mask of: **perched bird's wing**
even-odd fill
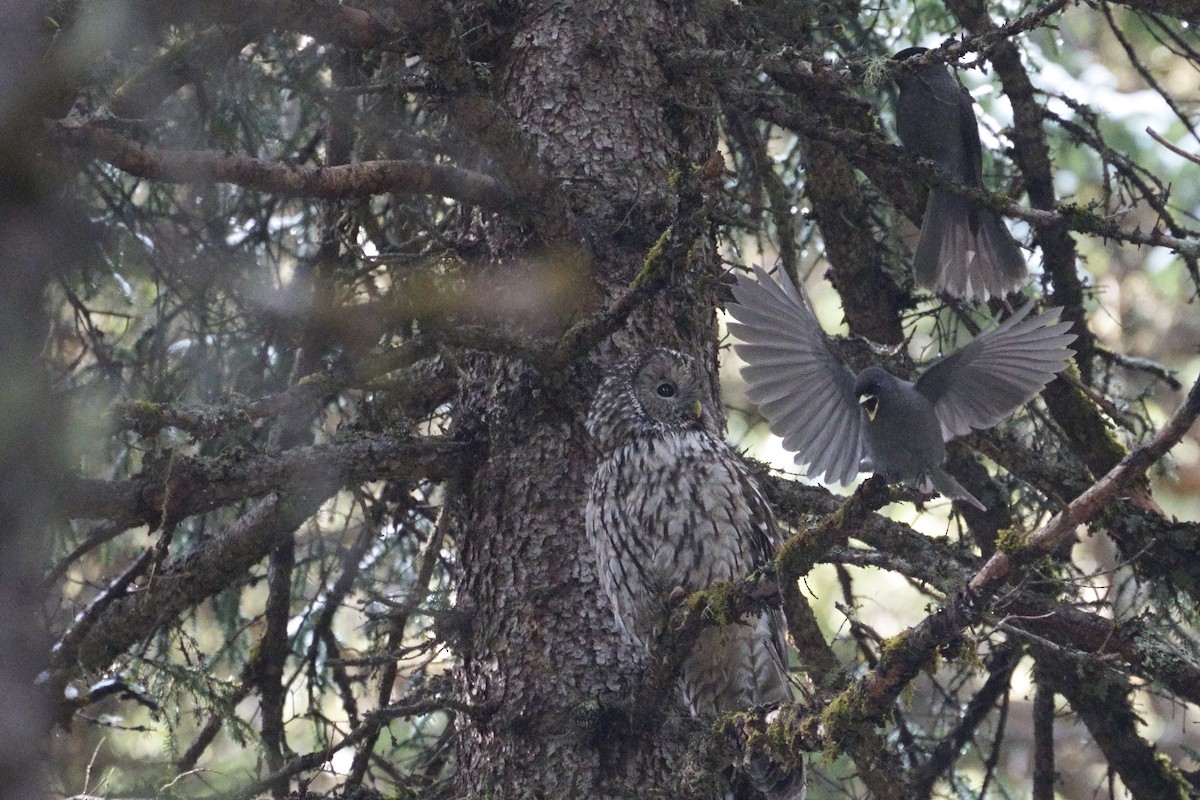
[[[1066,347],[1078,337],[1069,332],[1070,322],[1058,322],[1061,308],[1051,309],[1035,317],[1027,317],[1034,304],[1028,303],[999,326],[978,336],[961,349],[937,362],[921,375],[914,386],[932,403],[946,441],[975,429],[987,429],[1006,418],[1040,391],[1065,367],[1074,352]]]
[[[858,474],[863,448],[864,419],[854,394],[855,375],[830,347],[818,322],[785,272],[780,270],[779,283],[762,269],[755,266],[756,281],[740,275],[733,291],[737,303],[727,309],[737,322],[730,324],[730,329],[742,342],[734,348],[747,365],[741,371],[748,384],[747,397],[759,406],[772,431],[783,438],[784,447],[797,453],[795,459],[811,477],[846,484]]]
[[[973,99],[967,89],[954,82],[957,89],[957,124],[963,150],[963,162],[958,166],[961,170],[959,177],[970,185],[982,187],[982,148]]]

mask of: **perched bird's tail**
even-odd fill
[[[974,506],[981,511],[987,511],[986,507],[967,490],[963,487],[948,473],[939,467],[933,467],[925,473],[923,484],[919,488],[923,491],[935,491],[947,497],[964,501]]]
[[[943,292],[955,297],[984,301],[990,296],[1003,297],[1021,286],[1027,280],[1027,266],[1018,246],[998,216],[992,210],[973,207],[961,198],[933,187],[930,191],[914,261],[914,272],[918,284],[935,292]]]

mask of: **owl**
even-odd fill
[[[668,597],[703,589],[711,584],[742,578],[772,558],[777,533],[771,509],[745,466],[724,442],[706,374],[692,357],[662,347],[619,360],[604,378],[585,423],[599,457],[586,510],[587,531],[596,555],[600,582],[613,608],[617,625],[642,647],[649,648],[669,620]],[[783,616],[777,608],[724,626],[705,629],[683,665],[680,686],[682,702],[694,716],[707,721],[722,713],[790,700]],[[785,774],[763,763],[751,764],[747,774],[758,789],[779,800],[803,800],[805,788],[803,772]]]

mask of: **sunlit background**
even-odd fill
[[[73,443],[83,475],[113,479],[133,474],[147,455],[146,443],[128,431],[114,437],[108,414],[115,404],[137,399],[210,403],[285,389],[292,357],[270,346],[272,331],[241,328],[247,308],[284,318],[307,299],[292,292],[296,270],[311,269],[324,211],[302,201],[250,202],[236,188],[142,183],[101,164],[88,164],[77,182],[94,222],[105,227],[95,272],[51,287],[55,326],[48,346],[59,387],[71,398]],[[289,663],[285,733],[295,750],[320,750],[350,729],[346,697],[364,714],[381,704],[379,687],[361,677],[392,676],[385,700],[444,678],[451,660],[436,631],[454,602],[447,576],[457,555],[438,531],[440,491],[431,485],[402,496],[388,496],[382,485],[342,493],[298,534],[295,598],[288,627],[305,657]],[[267,600],[267,567],[260,567],[123,663],[129,690],[91,708],[53,741],[53,783],[61,794],[194,796],[245,785],[262,774],[257,694],[244,691]],[[1112,358],[1102,368],[1129,448],[1170,415],[1200,371],[1200,328],[1194,279],[1171,253],[1075,235],[1087,284],[1089,325]],[[1184,120],[1130,64],[1123,45],[1097,10],[1070,6],[1053,28],[1020,39],[1038,89],[1050,97],[1049,109],[1064,120],[1103,131],[1116,157],[1131,160],[1170,187],[1169,206],[1193,222],[1200,213],[1200,167],[1156,140],[1149,130],[1195,154]],[[228,108],[224,143],[233,148],[244,134],[266,155],[291,154],[312,123],[312,109],[291,100],[296,74],[317,88],[331,85],[310,40],[296,36],[292,52],[247,46],[224,77],[278,112],[266,125],[257,109]],[[860,601],[847,608],[835,568],[821,565],[804,582],[826,631],[849,662],[857,644],[850,632],[887,638],[922,620],[939,597],[893,573],[849,567]],[[102,544],[71,555],[81,543],[105,538],[105,530],[79,523],[59,531],[50,575],[57,598],[47,613],[60,630],[151,540],[148,529],[117,530]],[[1052,119],[1047,121],[1062,200],[1084,204],[1097,201],[1127,228],[1154,226],[1151,212],[1111,195],[1104,164]],[[132,66],[116,57],[128,47],[153,56],[131,11],[119,3],[86,4],[87,35],[62,45],[102,81],[115,86]],[[796,142],[776,132],[773,146],[786,184],[795,194],[804,285],[827,332],[845,334],[838,297],[826,279],[819,232],[807,219]],[[413,758],[434,775],[448,751],[447,714],[433,711],[383,725],[376,768],[405,774]],[[721,378],[732,444],[790,477],[796,467],[744,396],[736,356],[725,347]],[[1150,26],[1122,26],[1159,86],[1186,106],[1177,110],[1194,119],[1198,109],[1196,65],[1175,54],[1168,36]],[[1169,515],[1200,520],[1200,439],[1194,430],[1153,473],[1154,496]],[[1056,728],[1062,798],[1107,796],[1109,777],[1085,730],[1065,716]],[[1002,747],[995,748],[1003,780],[993,797],[1019,797],[1031,771],[1029,675],[1019,669]],[[1195,709],[1167,703],[1146,686],[1137,701],[1146,738],[1185,763],[1200,748]],[[1103,536],[1082,536],[1074,557],[1091,592],[1137,614],[1136,585]],[[356,301],[373,310],[394,285],[401,256],[382,255],[375,239],[365,233],[353,244],[360,259],[337,265]],[[985,151],[1005,148],[1010,111],[989,73],[969,69],[958,73],[977,100]],[[959,681],[976,680],[969,666],[948,665],[922,678],[903,699],[914,719],[933,721]],[[948,22],[923,3],[919,17],[881,10],[876,26],[897,50],[912,44],[937,45]],[[931,536],[958,539],[961,530],[948,502],[938,498],[920,507],[896,503],[884,512]],[[328,411],[317,439],[359,414],[387,415],[389,386],[382,383]],[[774,265],[779,253],[770,230],[755,237],[732,235],[723,244],[724,258],[733,263]],[[201,124],[188,89],[167,103],[167,127],[186,145]],[[328,792],[356,769],[352,750],[331,752],[311,790]],[[913,357],[927,363],[941,348],[924,308],[909,324]],[[180,546],[204,540],[235,516],[219,511],[181,524],[174,534]],[[809,798],[844,796],[828,776],[847,775],[850,767],[817,758]],[[238,442],[207,441],[167,427],[155,445],[190,454]],[[534,321],[545,298],[524,285],[503,294],[506,315],[525,306]],[[557,299],[582,280],[549,267],[540,289]],[[891,86],[863,87],[893,133]],[[384,215],[404,198],[363,200],[362,216]],[[1001,191],[1011,167],[985,163],[985,184]],[[365,564],[348,585],[332,581],[330,564]],[[984,726],[972,760],[980,776],[993,745]],[[966,797],[980,788],[979,777],[964,772],[955,791]],[[453,262],[432,271],[446,284],[461,285]],[[389,113],[417,113],[380,106],[374,125],[387,127]],[[211,731],[213,743],[194,761],[187,754]],[[1031,241],[1026,225],[1009,221],[1018,241]],[[397,225],[396,240],[426,235]],[[1095,120],[1080,117],[1080,102],[1100,113]],[[901,237],[916,234],[909,223],[895,222]],[[437,431],[447,421],[437,414],[425,423]],[[484,286],[478,304],[497,302]],[[1036,276],[1027,293],[1041,294]]]

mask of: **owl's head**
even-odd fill
[[[612,368],[603,381],[587,421],[588,430],[598,441],[611,440],[610,445],[631,434],[660,434],[668,431],[701,430],[719,436],[719,424],[706,374],[694,359],[682,353],[665,348],[658,348],[623,359]]]
[[[659,349],[650,353],[632,374],[627,391],[641,414],[648,420],[672,429],[706,428],[706,423],[713,420],[710,396],[705,375],[693,358],[673,350]]]

